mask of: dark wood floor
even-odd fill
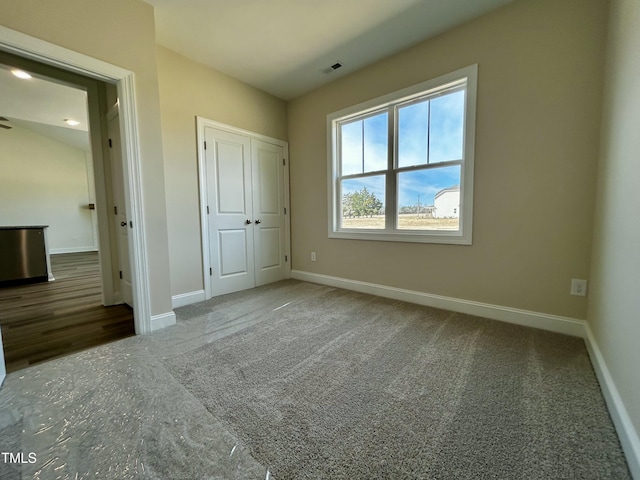
[[[26,285],[0,288],[0,319],[7,372],[15,371],[37,363],[129,336],[134,334],[133,312],[130,307],[123,305],[104,307],[102,303],[100,270],[97,252],[52,255],[51,262],[55,281]]]

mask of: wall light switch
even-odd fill
[[[315,262],[316,260],[316,252],[311,252],[311,261]]]

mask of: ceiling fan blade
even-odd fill
[[[0,116],[0,121],[9,121],[6,117],[2,116]]]
[[[7,125],[1,124],[0,123],[0,128],[9,129],[13,128],[12,127]]]

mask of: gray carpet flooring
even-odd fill
[[[19,447],[21,444],[21,437],[23,425],[21,420],[11,423],[6,426],[0,426],[0,452],[17,454],[18,453],[23,453]],[[5,480],[22,480],[21,465],[18,463],[14,463],[9,459],[5,460],[4,455],[0,459],[0,479]],[[25,454],[27,462],[28,460],[28,454]]]
[[[261,313],[260,323],[182,355],[166,359],[168,370],[216,417],[238,436],[251,453],[279,480],[290,479],[631,479],[582,339],[326,287],[322,292]],[[236,302],[251,301],[250,292],[228,298]],[[224,308],[224,301],[218,300],[213,308]]]

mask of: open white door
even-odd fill
[[[129,225],[127,218],[124,184],[123,164],[118,105],[116,104],[107,117],[107,128],[109,140],[109,157],[113,188],[114,210],[113,220],[117,234],[117,247],[120,284],[120,292],[124,303],[133,307],[133,290],[132,286],[128,235]]]

